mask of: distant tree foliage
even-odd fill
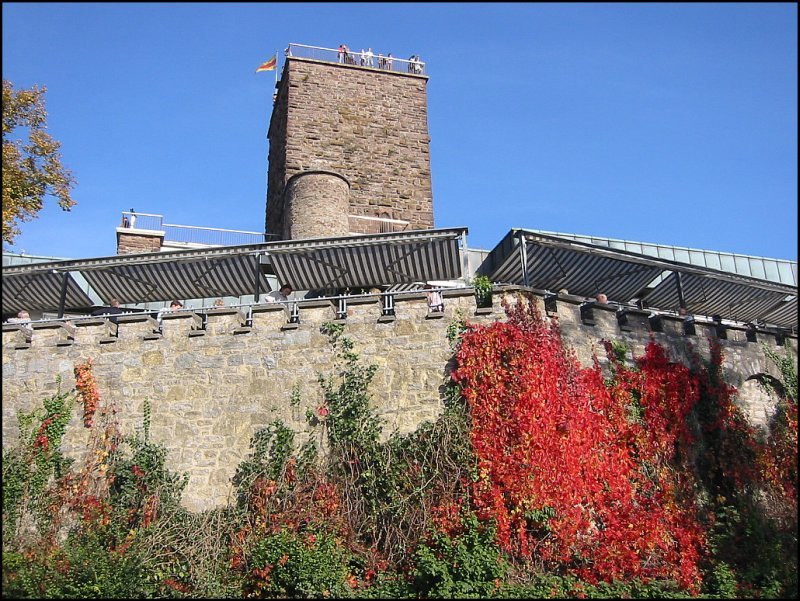
[[[59,151],[61,144],[47,133],[47,115],[44,99],[46,88],[34,86],[30,89],[15,90],[13,83],[4,79],[2,98],[2,236],[4,246],[12,244],[20,232],[20,223],[36,218],[43,205],[44,198],[48,195],[55,197],[63,210],[68,211],[77,203],[71,198],[71,192],[76,182],[71,172],[62,165]]]

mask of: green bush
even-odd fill
[[[18,553],[3,553],[3,596],[18,598],[138,598],[156,596],[155,587],[147,583],[148,570],[144,556],[132,548],[124,550],[109,550],[103,532],[90,532],[85,534],[71,535],[59,550],[46,557],[26,557]]]
[[[495,537],[493,529],[482,526],[473,513],[462,518],[463,532],[453,536],[437,532],[431,536],[427,543],[418,547],[414,554],[412,575],[415,589],[422,597],[468,598],[492,596],[499,590],[500,581],[506,574],[508,566],[495,542]]]
[[[350,556],[344,547],[339,545],[333,536],[327,533],[310,531],[296,532],[282,530],[276,534],[265,537],[253,547],[251,559],[251,569],[248,575],[249,596],[264,598],[283,596],[299,598],[324,597],[346,597],[353,593],[348,581]]]
[[[43,400],[43,408],[29,413],[20,412],[18,416],[20,435],[18,444],[9,448],[4,448],[2,457],[3,539],[4,545],[16,536],[20,520],[27,515],[33,516],[40,531],[49,527],[53,516],[49,506],[48,486],[66,473],[72,462],[61,454],[60,446],[75,403],[75,397],[72,392],[58,393]]]
[[[482,275],[478,275],[472,279],[472,286],[474,287],[476,302],[478,308],[492,307],[492,290],[493,288],[491,280],[486,276]]]

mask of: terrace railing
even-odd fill
[[[164,224],[165,237],[163,241],[167,242],[194,245],[228,246],[263,243],[268,240],[264,233],[236,230],[167,224]]]
[[[360,50],[350,49],[345,54],[336,49],[290,43],[286,51],[286,57],[306,58],[333,63],[344,64],[400,73],[409,73],[417,75],[426,74],[426,64],[418,59],[403,59],[378,53],[369,54]]]
[[[262,243],[269,239],[267,234],[260,232],[170,224],[164,223],[162,215],[131,212],[122,212],[122,228],[164,232],[164,242],[190,246],[194,245],[209,246],[229,246]]]

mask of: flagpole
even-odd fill
[[[276,57],[275,76],[275,81],[276,87],[277,89],[278,77],[278,70],[277,66],[278,64],[277,59],[279,55],[278,54],[278,50],[276,50],[275,57]]]

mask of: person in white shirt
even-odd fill
[[[182,302],[178,300],[173,300],[170,304],[169,308],[163,308],[157,313],[158,331],[159,333],[163,331],[163,320],[164,314],[172,312],[179,311],[183,308]]]
[[[434,290],[432,284],[426,284],[425,288],[427,291],[427,300],[429,308],[431,312],[444,312],[443,299],[439,290]]]
[[[267,302],[285,302],[289,300],[293,290],[291,286],[287,283],[282,285],[278,291],[274,291],[266,295]]]
[[[24,310],[20,310],[16,317],[9,318],[6,323],[27,323],[31,321],[30,315],[29,315],[28,311]]]

